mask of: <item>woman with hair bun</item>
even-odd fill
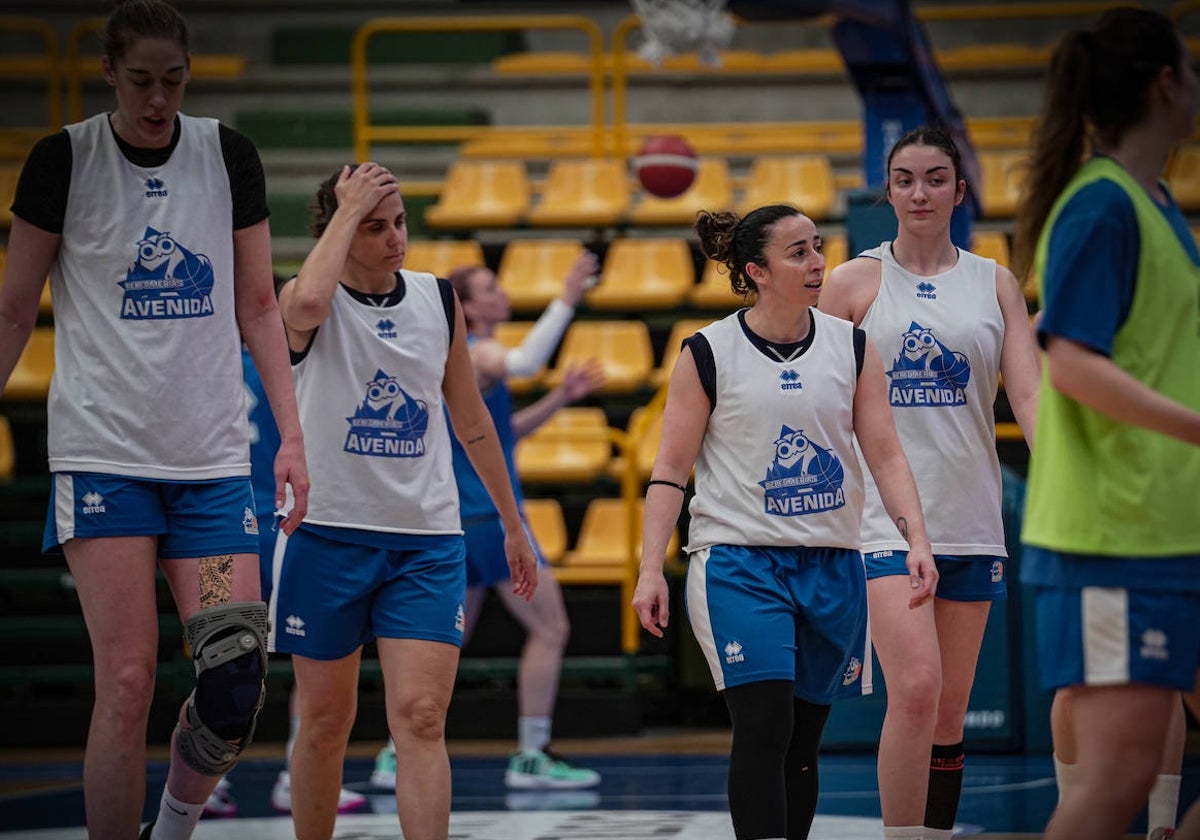
[[[680,513],[689,475],[695,467],[695,493],[690,504],[686,601],[690,623],[730,712],[733,734],[727,786],[736,838],[807,838],[817,807],[817,749],[833,700],[868,693],[871,685],[866,593],[859,528],[863,502],[863,474],[853,445],[856,437],[897,529],[905,536],[916,570],[911,599],[916,606],[933,597],[937,581],[916,488],[891,420],[881,359],[860,329],[814,309],[826,270],[821,239],[813,222],[793,207],[772,204],[746,214],[701,212],[695,225],[705,255],[727,267],[734,292],[755,295],[754,303],[700,330],[686,341],[673,371],[664,414],[662,439],[646,494],[641,565],[633,603],[643,627],[658,637],[668,625],[670,604],[663,569],[669,536]]]

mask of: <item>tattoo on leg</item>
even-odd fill
[[[225,605],[230,601],[233,563],[233,555],[221,555],[201,558],[199,564],[200,588],[200,608]]]

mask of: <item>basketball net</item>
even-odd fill
[[[695,50],[701,62],[710,66],[720,66],[719,51],[731,42],[735,28],[733,18],[724,11],[725,0],[631,0],[631,4],[641,21],[643,33],[643,41],[638,51],[641,57],[659,67],[665,57]]]

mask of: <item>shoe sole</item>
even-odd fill
[[[593,787],[599,784],[599,779],[583,781],[555,780],[518,774],[506,774],[505,781],[507,787],[516,790],[578,790]]]
[[[395,779],[394,775],[386,776],[373,772],[369,780],[372,785],[377,787],[395,790]]]

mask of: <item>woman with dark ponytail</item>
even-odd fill
[[[737,839],[808,837],[818,795],[817,752],[832,701],[871,692],[870,652],[866,634],[866,583],[859,549],[864,477],[853,446],[856,438],[894,523],[905,538],[918,574],[912,595],[917,604],[932,598],[937,580],[915,484],[892,422],[880,357],[861,331],[846,321],[814,310],[826,268],[820,237],[812,221],[791,206],[771,204],[745,215],[701,212],[695,225],[705,255],[726,266],[734,292],[755,295],[752,305],[706,327],[686,341],[674,369],[664,411],[662,439],[646,494],[641,569],[633,603],[643,627],[658,637],[668,625],[670,604],[663,569],[669,537],[681,510],[689,476],[695,468],[695,492],[690,507],[686,601],[690,623],[730,712],[733,734],[728,783],[729,807]]]
[[[1200,481],[1200,292],[1200,257],[1186,219],[1160,177],[1175,144],[1192,136],[1198,85],[1185,42],[1167,18],[1151,10],[1120,8],[1107,12],[1090,31],[1067,34],[1054,53],[1022,202],[1017,215],[1016,268],[1036,281],[1042,306],[1037,335],[1045,351],[1034,449],[1029,467],[1022,579],[1037,588],[1038,656],[1044,687],[1069,692],[1077,764],[1044,837],[1121,838],[1152,790],[1179,692],[1194,688],[1200,656],[1200,532],[1195,523],[1195,500]],[[1175,837],[1200,839],[1200,808],[1193,805]]]

